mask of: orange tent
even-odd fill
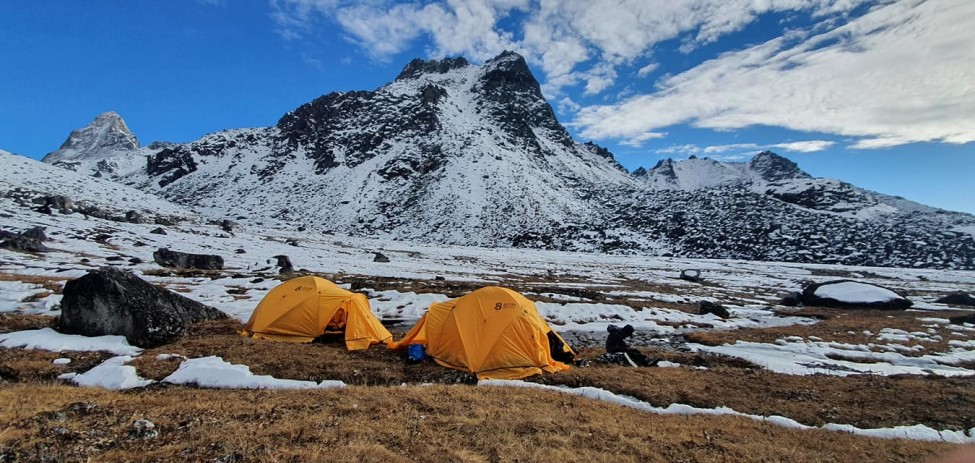
[[[308,342],[325,333],[343,333],[347,349],[352,350],[365,349],[374,344],[392,342],[392,336],[371,311],[368,300],[364,295],[344,290],[328,280],[312,276],[304,276],[289,280],[274,288],[265,296],[254,311],[241,334],[259,339],[293,342]]]
[[[479,289],[457,299],[431,305],[426,313],[402,340],[390,345],[394,349],[404,348],[413,343],[426,345],[426,353],[442,366],[471,372],[481,379],[517,379],[545,372],[555,372],[568,369],[569,365],[555,360],[553,356],[575,356],[573,352],[560,336],[541,318],[534,303],[518,293],[509,289],[491,286]]]

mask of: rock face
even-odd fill
[[[905,310],[914,304],[909,300],[889,289],[874,285],[848,280],[836,280],[827,282],[811,284],[805,287],[802,293],[802,301],[804,305],[827,307],[890,310]]]
[[[204,270],[223,270],[224,261],[222,257],[215,255],[193,254],[173,251],[166,248],[162,248],[153,253],[154,261],[161,266],[165,267],[176,268]]]
[[[124,335],[130,344],[145,348],[150,348],[171,342],[184,335],[188,324],[210,319],[221,319],[229,317],[220,311],[151,284],[128,272],[112,268],[103,268],[66,283],[64,289],[58,331],[87,336]]]

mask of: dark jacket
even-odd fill
[[[633,328],[630,324],[622,328],[610,324],[607,328],[608,334],[609,332],[606,342],[606,351],[610,353],[627,352],[629,347],[624,340],[633,334]]]

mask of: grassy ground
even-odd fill
[[[64,372],[83,372],[112,356],[105,353],[0,349],[0,462],[27,461],[67,462],[72,461],[454,461],[458,462],[543,461],[779,462],[926,461],[959,448],[950,444],[864,438],[836,432],[794,430],[746,419],[724,416],[670,416],[656,415],[552,391],[516,388],[477,387],[471,376],[430,363],[408,364],[402,354],[377,346],[365,351],[347,352],[339,340],[309,344],[276,343],[239,337],[240,322],[227,320],[199,323],[180,341],[148,351],[131,363],[141,376],[159,381],[177,369],[182,358],[157,359],[157,354],[177,354],[189,358],[216,355],[229,362],[249,366],[254,373],[299,380],[341,380],[351,386],[340,390],[300,391],[208,390],[161,384],[123,392],[68,386],[55,379]],[[597,387],[663,407],[677,402],[703,408],[725,406],[747,414],[784,416],[814,427],[833,422],[875,428],[923,424],[936,429],[966,430],[975,427],[975,380],[968,378],[850,376],[794,376],[772,373],[737,359],[658,348],[647,353],[685,366],[678,368],[635,368],[595,364],[528,380],[546,384]],[[714,345],[744,340],[768,343],[788,336],[863,344],[885,327],[919,332],[931,328],[917,313],[866,311],[854,312],[806,307],[793,314],[820,319],[815,325],[728,331],[705,331],[687,335],[690,341]],[[52,326],[52,316],[0,314],[0,332]],[[463,293],[470,288],[438,282],[404,288],[402,280],[359,282],[372,288]],[[944,341],[923,343],[927,353],[948,349]],[[153,422],[152,432],[141,431],[133,424],[142,418]],[[602,349],[580,349],[582,359],[594,359]],[[54,358],[71,358],[69,365],[53,365]],[[947,330],[937,328],[944,339],[951,339]],[[53,281],[49,289],[57,293],[61,286]],[[545,282],[531,283],[543,293]]]
[[[946,444],[872,439],[825,431],[797,431],[734,417],[679,417],[654,415],[548,391],[479,387],[465,374],[427,363],[412,366],[398,353],[375,347],[366,351],[347,352],[340,342],[293,344],[258,341],[236,335],[240,322],[222,321],[197,324],[183,340],[146,352],[133,363],[140,375],[159,381],[178,367],[180,359],[155,360],[158,353],[192,356],[219,355],[229,362],[249,365],[254,373],[308,380],[339,379],[352,387],[333,391],[225,391],[163,385],[137,391],[113,392],[60,385],[55,378],[66,371],[84,371],[111,356],[103,353],[59,353],[0,348],[0,403],[11,404],[0,412],[0,429],[0,461],[268,461],[538,461],[555,459],[575,461],[856,461],[921,461],[956,448]],[[549,384],[598,387],[637,398],[659,407],[679,402],[700,407],[727,406],[744,413],[785,416],[806,424],[846,423],[865,428],[925,424],[936,429],[968,429],[975,426],[975,383],[968,379],[905,377],[798,377],[771,373],[728,358],[661,351],[654,354],[688,365],[707,365],[707,370],[692,367],[636,369],[610,365],[584,367],[532,379]],[[0,319],[0,330],[50,325],[49,316],[7,316]],[[148,440],[132,429],[134,421],[144,418],[153,422],[160,436]],[[71,365],[52,365],[56,357],[72,358]],[[597,350],[582,350],[583,358],[595,357]]]
[[[946,444],[863,438],[837,432],[793,430],[741,418],[659,416],[550,391],[468,386],[353,387],[322,391],[225,391],[167,387],[121,393],[48,384],[10,384],[0,387],[0,400],[9,405],[0,411],[0,456],[5,461],[220,461],[300,462],[309,461],[412,461],[499,462],[503,461],[682,462],[774,461],[781,462],[921,461],[954,448]],[[141,432],[134,423],[144,418],[152,422],[157,435]]]

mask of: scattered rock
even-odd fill
[[[880,286],[848,280],[835,280],[822,283],[811,283],[804,288],[801,299],[803,304],[809,306],[890,310],[903,310],[912,306],[913,302],[891,290]]]
[[[239,248],[235,250],[235,254],[244,254],[247,252],[243,249]]]
[[[168,248],[162,248],[153,253],[154,261],[161,266],[165,267],[206,270],[223,270],[224,261],[222,257],[215,255],[193,254],[169,250]]]
[[[83,277],[69,281],[64,286],[58,330],[65,333],[89,336],[116,335],[124,336],[130,344],[145,348],[150,348],[171,342],[183,336],[189,324],[209,319],[220,319],[229,318],[223,312],[149,283],[126,271],[110,267],[91,271]]]
[[[436,276],[435,276],[434,280],[437,281],[446,281],[445,277],[443,276],[438,276],[440,275]]]
[[[109,262],[114,262],[121,261],[125,258],[122,256],[117,255],[113,256],[109,256],[104,259]]]
[[[286,244],[296,247],[300,246],[299,245],[298,241],[295,239],[288,239],[287,241],[286,239]]]
[[[284,274],[293,273],[294,269],[292,264],[288,256],[284,255],[273,256],[273,258],[277,259],[277,266],[280,267],[279,273]]]
[[[702,315],[709,314],[713,314],[723,319],[730,318],[731,314],[726,308],[719,304],[708,301],[701,301],[699,305],[699,313]]]
[[[0,243],[0,248],[20,252],[40,253],[51,251],[39,240],[20,235],[9,238]]]
[[[131,210],[125,213],[125,221],[129,223],[141,224],[146,222],[142,215],[138,211]]]
[[[132,257],[128,262],[133,265],[135,265],[140,264],[144,262],[141,258],[136,257]]]
[[[793,292],[783,298],[779,303],[781,305],[791,307],[795,307],[801,304],[802,294],[798,292]]]
[[[152,422],[146,419],[141,419],[133,422],[132,426],[128,433],[128,437],[131,439],[152,440],[159,436],[159,432],[155,429],[156,425]]]
[[[164,226],[172,226],[176,225],[175,221],[167,218],[157,216],[157,217],[154,218],[154,224]]]
[[[375,257],[374,258],[373,262],[386,263],[390,262],[389,258],[383,254],[378,252],[374,252]]]
[[[60,195],[50,195],[48,196],[39,197],[32,200],[33,204],[39,204],[43,207],[47,207],[49,209],[54,208],[63,213],[70,213],[73,208],[73,202],[69,197]]]
[[[702,280],[700,274],[701,274],[700,270],[692,269],[686,269],[681,271],[680,279],[687,281],[694,282],[699,282]]]
[[[949,319],[950,323],[958,325],[969,324],[975,324],[975,314],[970,314],[970,315],[951,317]]]
[[[224,231],[228,233],[232,233],[233,232],[234,224],[228,219],[224,219],[220,224],[221,229]]]
[[[36,226],[20,234],[22,236],[40,241],[48,241],[48,238],[45,233],[45,227],[40,226]]]
[[[966,292],[955,292],[942,297],[935,301],[937,303],[968,306],[975,306],[975,297]]]
[[[157,227],[148,233],[162,235],[167,235],[167,232],[161,227]]]

